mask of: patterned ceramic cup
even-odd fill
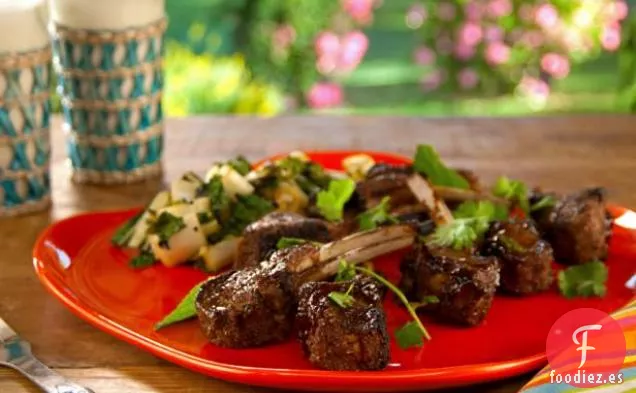
[[[108,8],[98,9],[105,3],[86,0],[54,0],[51,30],[53,38],[54,64],[58,78],[58,91],[62,97],[65,127],[68,138],[68,151],[73,170],[73,180],[80,182],[106,184],[135,182],[158,175],[161,171],[161,161],[163,145],[163,116],[161,104],[163,84],[162,60],[164,51],[163,38],[167,22],[163,14],[163,0],[142,0],[131,2],[112,0]],[[128,15],[124,20],[112,16]]]
[[[50,79],[51,53],[43,15],[44,3],[40,0],[24,0],[24,2],[12,2],[0,0],[0,217],[28,213],[46,209],[50,204],[50,189],[49,166],[50,151],[49,132],[50,110]]]

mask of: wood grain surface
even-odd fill
[[[555,191],[571,191],[586,186],[603,185],[609,190],[612,201],[630,207],[636,206],[636,118],[627,116],[617,117],[586,116],[582,117],[499,119],[437,119],[370,117],[281,117],[269,119],[217,117],[205,117],[168,120],[164,179],[123,187],[78,186],[69,182],[70,171],[65,160],[64,139],[58,118],[54,123],[52,138],[52,176],[54,205],[50,211],[29,216],[0,220],[0,315],[33,345],[34,351],[45,363],[99,393],[151,392],[172,393],[227,392],[240,393],[273,391],[231,384],[205,377],[171,365],[97,330],[74,316],[43,290],[32,271],[31,248],[38,234],[51,222],[85,211],[126,208],[143,205],[166,182],[187,170],[202,172],[214,161],[231,157],[240,152],[252,160],[289,150],[336,149],[368,149],[390,151],[412,155],[416,143],[432,143],[449,164],[475,170],[488,182],[502,173]],[[0,392],[20,393],[38,391],[12,370],[0,369]],[[455,392],[516,392],[532,375],[526,375],[515,379],[459,390]]]

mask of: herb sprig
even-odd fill
[[[437,227],[435,231],[426,241],[428,244],[439,247],[449,247],[456,250],[470,249],[475,243],[487,230],[489,226],[489,219],[485,216],[479,217],[456,219],[449,223]]]
[[[343,218],[344,205],[349,201],[355,190],[355,182],[350,179],[335,179],[330,181],[329,185],[327,190],[320,191],[317,196],[316,206],[323,217],[330,221],[341,221]]]
[[[558,284],[560,291],[566,298],[583,297],[585,298],[595,296],[600,297],[604,297],[607,291],[606,284],[608,276],[608,270],[606,265],[600,261],[594,261],[584,264],[570,267],[559,272],[558,277]]]
[[[379,204],[369,209],[360,215],[358,216],[359,228],[362,231],[374,229],[380,225],[389,223],[390,224],[399,222],[397,218],[390,214],[390,197],[388,196],[383,198]]]
[[[346,308],[350,307],[354,304],[355,300],[351,294],[350,294],[354,287],[354,283],[351,283],[346,292],[342,293],[342,292],[333,291],[328,294],[328,298],[338,305],[341,308]]]
[[[522,210],[527,214],[530,210],[528,195],[528,189],[524,182],[513,180],[505,176],[501,176],[496,182],[492,190],[493,195],[504,198],[512,202],[517,203]]]
[[[465,178],[456,171],[449,168],[443,163],[435,149],[429,145],[418,145],[413,164],[413,168],[418,172],[426,176],[429,182],[435,185],[451,187],[462,189],[470,189],[470,184]]]

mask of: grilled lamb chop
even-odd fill
[[[522,221],[509,220],[492,223],[486,236],[483,250],[483,254],[497,257],[501,267],[501,288],[510,293],[521,295],[536,293],[548,289],[553,281],[553,273],[551,265],[553,257],[552,249],[548,243],[540,238],[539,233],[531,222],[526,220]]]
[[[303,285],[299,290],[297,320],[300,338],[305,353],[311,363],[320,368],[331,370],[377,370],[385,368],[389,360],[389,337],[387,332],[386,319],[381,303],[382,297],[379,284],[367,277],[357,276],[353,280],[344,282],[310,282]],[[355,301],[350,307],[342,308],[327,297],[332,292],[346,293],[351,286],[350,294]]]
[[[553,248],[555,258],[558,262],[566,264],[580,264],[595,260],[605,260],[608,249],[608,239],[610,234],[611,222],[608,218],[605,203],[605,191],[600,188],[591,188],[565,197],[559,200],[554,207],[545,208],[533,213],[533,217],[537,222],[539,228]],[[535,200],[540,196],[534,196]]]
[[[379,255],[407,247],[413,243],[414,231],[409,225],[398,225],[379,228],[371,231],[357,233],[319,247],[310,243],[276,252],[272,255],[271,260],[252,267],[226,273],[211,279],[204,285],[198,295],[195,303],[198,317],[204,333],[211,342],[220,346],[237,348],[258,346],[281,341],[289,335],[296,306],[296,291],[303,283],[324,279],[335,274],[340,260],[344,259],[351,263],[358,263],[369,260]]]
[[[466,325],[473,326],[478,324],[483,320],[491,306],[496,290],[499,285],[500,269],[498,262],[495,257],[485,257],[477,256],[465,251],[457,251],[446,248],[432,248],[419,243],[403,260],[400,267],[402,273],[401,288],[410,299],[416,302],[421,301],[428,296],[435,296],[439,299],[439,303],[429,304],[422,309],[430,311],[443,319]]]
[[[332,240],[329,227],[325,221],[314,218],[307,218],[298,214],[282,212],[275,212],[267,215],[245,228],[241,242],[238,248],[238,254],[235,260],[235,269],[258,265],[262,261],[266,260],[272,251],[276,250],[276,244],[281,237],[293,237],[322,242],[327,242]]]

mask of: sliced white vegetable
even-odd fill
[[[345,170],[353,180],[358,181],[363,180],[368,172],[375,164],[375,160],[371,156],[364,154],[357,154],[346,157],[342,162],[342,165]]]
[[[220,224],[215,220],[212,221],[201,225],[202,230],[205,236],[208,236],[218,232],[221,228]]]
[[[236,256],[241,237],[228,237],[220,242],[213,245],[209,245],[202,248],[199,255],[201,256],[208,271],[215,272],[230,264],[232,264]]]
[[[154,217],[154,213],[159,210],[170,204],[171,200],[170,192],[166,191],[162,191],[156,195],[146,210],[139,219],[133,230],[133,234],[127,245],[134,248],[138,248],[145,243],[146,238],[149,227],[149,221]]]
[[[206,239],[201,229],[199,222],[195,213],[188,213],[183,218],[185,226],[182,230],[175,234],[168,240],[167,245],[161,246],[159,235],[153,234],[148,236],[148,241],[151,247],[153,253],[166,267],[173,267],[189,260],[198,253],[198,252],[206,243]]]
[[[254,193],[254,188],[246,178],[241,175],[235,170],[229,166],[224,166],[221,172],[222,180],[225,191],[232,199],[237,195],[249,195]]]
[[[295,182],[283,182],[279,184],[274,193],[274,199],[278,206],[280,211],[302,213],[307,207],[309,203],[309,198]]]
[[[208,182],[214,177],[221,174],[222,165],[216,164],[210,168],[206,174],[205,178],[205,182]]]
[[[194,205],[186,203],[177,204],[170,206],[166,207],[157,211],[156,214],[157,217],[163,213],[167,213],[173,216],[183,218],[187,215],[195,212]]]
[[[295,158],[304,162],[306,162],[310,161],[310,159],[308,155],[302,151],[294,151],[290,153],[289,152],[289,157]]]
[[[195,199],[193,204],[193,208],[196,213],[209,213],[210,211],[210,199],[207,197],[200,197]]]
[[[195,199],[197,191],[203,184],[201,180],[192,172],[188,172],[181,177],[172,182],[171,187],[171,194],[173,202],[182,201],[187,202],[191,202]]]

